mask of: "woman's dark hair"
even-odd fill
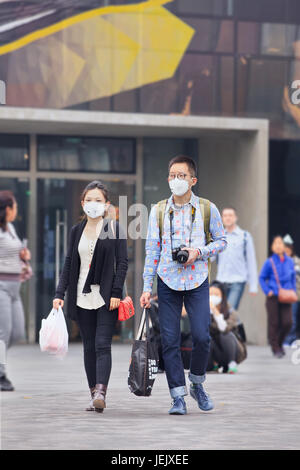
[[[218,281],[213,281],[210,285],[210,287],[214,287],[219,289],[221,292],[222,296],[222,300],[219,306],[220,307],[220,311],[223,315],[225,320],[226,319],[229,317],[230,313],[230,308],[228,303],[227,298],[226,290],[224,284]]]
[[[7,206],[8,207],[12,208],[14,203],[15,203],[15,198],[12,192],[8,190],[3,190],[5,191],[0,191],[0,228],[4,231],[8,230],[7,229],[6,210]]]
[[[106,203],[108,200],[108,192],[107,188],[103,183],[98,180],[93,180],[95,181],[90,182],[84,189],[81,195],[80,201],[83,201],[88,191],[92,190],[97,188],[97,189],[101,190],[104,196]],[[85,219],[86,217],[85,213],[82,218]],[[107,210],[104,215],[105,216],[107,216]]]
[[[282,241],[284,245],[283,238],[283,236],[279,234],[275,234],[277,235],[273,236],[271,242],[270,247],[270,251],[271,255],[273,253],[272,248],[274,241],[278,238],[280,238]]]
[[[170,171],[171,167],[175,164],[180,163],[184,163],[187,165],[192,176],[195,177],[197,173],[197,167],[195,161],[191,158],[187,156],[181,155],[180,155],[171,159],[168,166],[168,171]]]

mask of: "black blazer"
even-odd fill
[[[109,308],[111,297],[122,298],[123,287],[128,267],[127,241],[117,222],[113,221],[113,234],[111,230],[111,219],[104,219],[102,229],[95,246],[94,252],[90,268],[83,290],[83,292],[91,292],[90,284],[100,284],[100,293],[104,300],[107,308]],[[63,300],[67,290],[67,316],[76,321],[77,319],[77,289],[80,267],[80,257],[78,251],[78,245],[87,220],[84,220],[72,227],[69,237],[67,253],[64,264],[56,290],[55,297]]]

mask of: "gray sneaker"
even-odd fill
[[[4,375],[5,376],[0,377],[0,391],[14,391],[14,387],[13,386],[9,379]]]

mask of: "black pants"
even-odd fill
[[[292,308],[291,304],[279,303],[277,296],[266,297],[266,305],[268,320],[268,340],[274,354],[281,351],[283,342],[286,336],[289,332],[292,326]]]
[[[112,361],[111,358],[111,346],[113,333],[118,314],[118,310],[109,311],[105,305],[96,310],[88,310],[77,307],[78,324],[83,343],[84,355],[84,364],[88,382],[90,388],[94,388],[96,384],[102,384],[107,385],[110,377]]]
[[[207,370],[212,370],[215,363],[223,367],[227,367],[231,361],[237,361],[238,351],[238,345],[237,340],[235,336],[231,331],[227,333],[220,333],[217,338],[212,338],[210,348],[210,352]]]

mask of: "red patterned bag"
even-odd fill
[[[123,321],[127,320],[133,316],[135,312],[134,309],[133,301],[132,301],[131,297],[127,296],[123,299],[125,300],[121,300],[118,310],[118,320]]]

